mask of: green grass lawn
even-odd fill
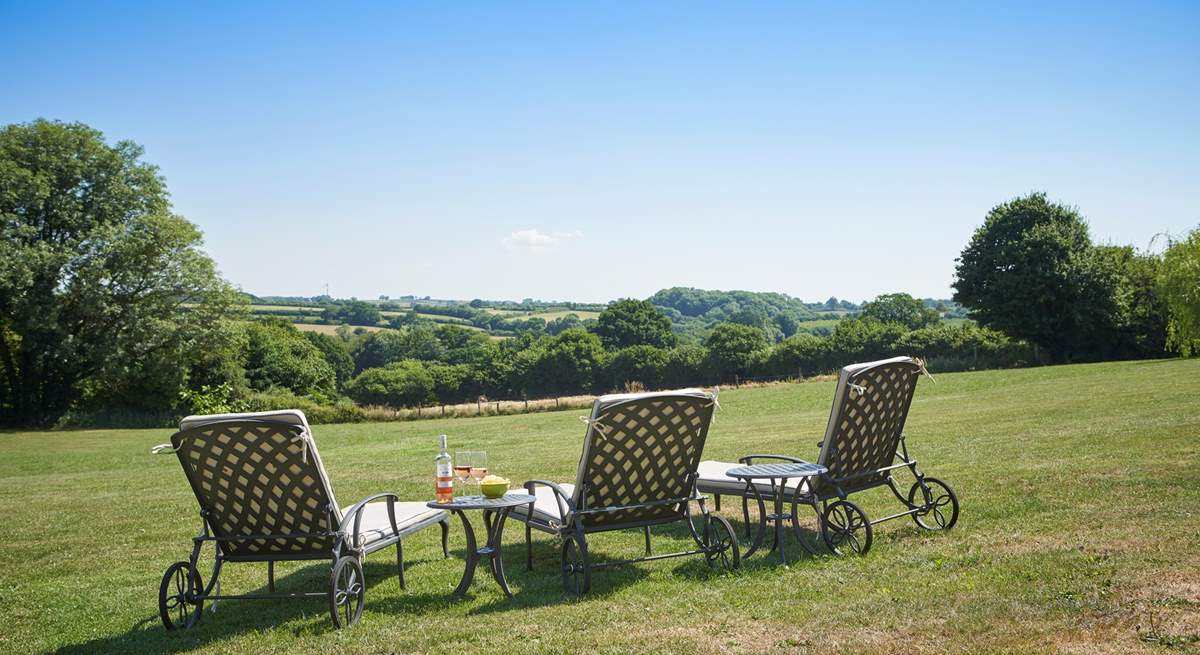
[[[936,384],[921,380],[908,422],[909,446],[923,469],[954,484],[963,505],[959,525],[947,534],[924,534],[906,519],[877,526],[875,546],[865,558],[804,557],[783,569],[773,555],[755,555],[736,574],[711,573],[701,558],[659,561],[595,574],[592,594],[578,599],[563,595],[551,539],[535,534],[537,568],[524,571],[521,524],[509,523],[505,558],[516,597],[507,601],[482,573],[464,602],[448,596],[461,575],[464,540],[457,522],[451,534],[452,559],[442,560],[434,528],[407,541],[408,590],[397,586],[391,550],[368,559],[366,612],[356,627],[335,633],[324,600],[225,602],[191,631],[166,633],[157,619],[157,588],[163,569],[186,555],[199,526],[195,502],[174,456],[151,456],[148,449],[170,437],[168,429],[0,433],[0,652],[59,651],[71,653],[206,650],[229,652],[419,652],[464,653],[561,652],[1179,652],[1200,647],[1200,398],[1200,360],[1117,363],[939,375]],[[487,448],[493,470],[519,482],[532,477],[571,480],[584,431],[574,411],[484,418],[314,427],[338,500],[346,505],[373,492],[391,489],[412,500],[429,497],[436,433],[448,433],[452,448]],[[783,452],[815,458],[831,402],[833,382],[810,382],[724,392],[705,455],[728,460],[749,452]],[[265,564],[229,564],[222,576],[224,593],[251,592],[266,585]],[[294,564],[276,569],[283,588],[325,589],[328,565]],[[642,536],[638,532],[600,535],[591,543],[595,557],[637,556]],[[897,506],[886,489],[862,494],[863,505],[877,516]],[[656,532],[656,551],[686,545],[681,530]],[[739,526],[735,502],[727,501],[725,514]]]

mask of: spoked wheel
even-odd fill
[[[955,493],[950,486],[937,478],[926,477],[921,481],[914,482],[908,494],[908,503],[912,508],[922,508],[912,516],[917,525],[927,530],[934,531],[948,530],[956,524],[959,513],[959,503]]]
[[[740,565],[740,548],[731,524],[722,516],[710,514],[706,518],[704,534],[704,553],[706,561],[710,567],[718,565],[725,571],[731,571],[737,569]]]
[[[199,619],[203,609],[203,601],[199,597],[203,590],[203,585],[199,572],[188,561],[179,561],[168,567],[160,583],[159,598],[160,617],[167,630],[191,628]]]
[[[576,536],[564,537],[561,553],[562,575],[565,592],[576,594],[583,594],[590,591],[591,577],[591,565],[586,543],[582,536]]]
[[[840,555],[850,553],[865,555],[871,547],[873,536],[872,527],[864,511],[851,501],[838,500],[825,508],[822,520],[822,536],[828,548],[833,552]]]
[[[331,616],[336,629],[353,625],[361,616],[364,604],[365,587],[361,565],[355,556],[342,556],[334,565],[330,579],[329,599]]]

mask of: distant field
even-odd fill
[[[250,304],[249,309],[253,312],[269,312],[282,313],[287,312],[301,314],[320,314],[324,309],[320,307],[289,305],[272,305]]]
[[[334,335],[340,326],[336,325],[294,323],[293,325],[298,329],[302,331],[308,331]],[[352,331],[360,327],[365,330],[372,332],[392,329],[387,327],[377,326],[348,326]]]
[[[939,375],[920,381],[908,421],[909,448],[924,471],[951,482],[963,502],[960,524],[947,534],[925,534],[905,519],[876,526],[874,547],[866,557],[803,556],[782,568],[773,554],[756,554],[734,575],[715,574],[698,558],[633,565],[594,574],[592,594],[574,599],[561,591],[556,544],[535,532],[535,570],[525,571],[522,526],[509,521],[502,553],[515,598],[506,600],[483,570],[463,602],[449,598],[463,568],[464,537],[457,521],[451,532],[452,559],[442,560],[435,529],[405,540],[408,589],[398,588],[391,549],[367,558],[365,614],[358,626],[333,632],[325,600],[222,603],[193,630],[167,634],[157,620],[157,589],[163,569],[186,556],[199,525],[197,506],[174,457],[148,454],[171,430],[103,430],[0,433],[0,516],[4,517],[0,567],[0,651],[7,653],[217,652],[234,653],[643,653],[1195,653],[1200,627],[1200,359],[1111,363]],[[314,427],[314,435],[341,505],[387,489],[411,501],[430,497],[434,434],[448,433],[452,448],[486,449],[493,471],[514,479],[572,480],[584,430],[575,410],[540,414]],[[705,456],[727,460],[752,452],[779,452],[814,458],[830,409],[832,381],[724,390]],[[327,585],[328,563],[297,563],[277,567],[281,589],[320,591]],[[593,557],[611,559],[641,554],[642,534],[629,531],[589,537]],[[266,566],[233,563],[221,577],[225,594],[265,589]],[[855,496],[876,518],[899,506],[885,489]],[[688,545],[680,530],[654,529],[656,553]],[[741,527],[740,506],[726,498],[724,514]]]
[[[842,320],[837,318],[833,318],[831,319],[822,319],[799,322],[797,325],[802,329],[811,329],[824,327],[832,329]]]
[[[500,315],[511,318],[530,318],[535,317],[542,318],[548,321],[563,317],[571,314],[575,314],[582,320],[598,318],[600,312],[579,310],[560,309],[541,311],[532,311],[488,308],[484,308],[487,312]]]
[[[469,320],[457,317],[435,314],[417,313],[416,316],[423,319],[443,323],[449,323],[466,326],[472,325]]]

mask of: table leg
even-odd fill
[[[787,562],[785,550],[785,535],[782,529],[785,516],[783,513],[784,498],[787,478],[780,479],[776,491],[774,521],[775,533],[775,540],[779,550],[780,563],[786,566]]]
[[[757,532],[749,549],[743,556],[747,558],[751,556],[760,548],[765,537],[766,524],[767,516],[766,507],[761,496],[751,480],[746,480],[746,491],[743,495],[743,503],[747,494],[753,493],[758,504],[759,516],[759,523]],[[749,527],[747,524],[747,529],[749,532]]]
[[[458,586],[452,594],[456,597],[463,597],[473,581],[475,571],[479,557],[475,535],[472,527],[463,510],[452,510],[461,520],[467,541],[466,553],[467,559],[465,570],[462,578]]]
[[[506,519],[512,508],[505,507],[498,510],[497,514],[491,522],[488,541],[491,569],[497,583],[508,598],[512,598],[513,595],[509,587],[504,573],[501,550],[503,529]]]

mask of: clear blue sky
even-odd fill
[[[857,300],[892,291],[949,296],[955,258],[991,206],[1034,189],[1081,208],[1097,241],[1147,245],[1156,232],[1181,232],[1200,223],[1200,10],[1197,3],[958,4],[910,3],[493,3],[149,4],[0,2],[6,69],[0,81],[0,124],[42,117],[89,123],[113,139],[137,140],[166,178],[178,211],[203,228],[208,249],[228,279],[255,294],[317,295],[327,282],[337,296],[417,293],[436,297],[599,300],[646,295],[670,285],[781,291],[810,300],[835,296]]]

